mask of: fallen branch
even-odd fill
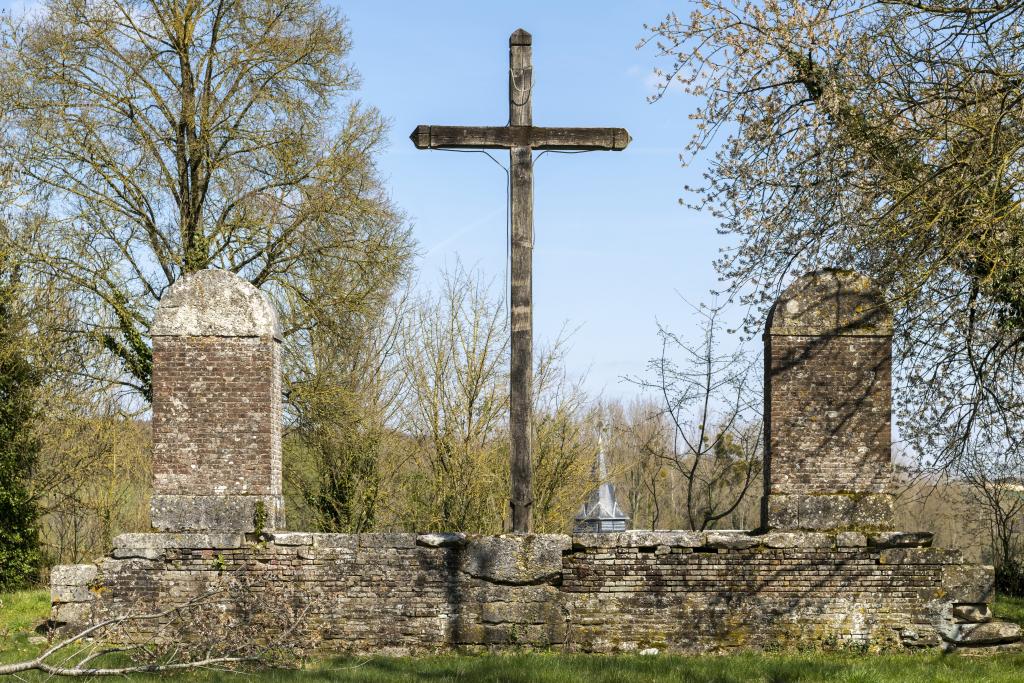
[[[307,644],[299,631],[304,624],[311,605],[306,602],[301,610],[293,610],[286,597],[252,590],[259,582],[252,572],[242,567],[228,579],[228,585],[207,591],[183,603],[161,611],[142,613],[128,613],[106,619],[52,645],[34,659],[0,665],[0,675],[14,675],[33,670],[56,676],[103,676],[168,672],[213,667],[234,667],[244,664],[264,666],[294,657]],[[133,660],[123,666],[96,666],[97,660],[109,655],[124,655]],[[131,628],[144,623],[156,624],[153,630]],[[59,654],[68,655],[58,662],[52,661]]]

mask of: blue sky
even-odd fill
[[[683,333],[694,323],[680,295],[694,303],[706,300],[718,281],[711,264],[723,242],[711,217],[678,205],[683,185],[700,183],[701,163],[683,169],[678,158],[693,128],[687,117],[695,104],[677,91],[657,103],[648,103],[657,59],[653,48],[635,49],[645,34],[643,23],[656,23],[670,11],[689,12],[687,3],[640,2],[389,2],[354,0],[336,4],[349,19],[354,45],[352,60],[363,76],[362,100],[381,109],[392,121],[391,144],[379,161],[396,203],[410,216],[420,248],[420,285],[429,288],[442,268],[458,261],[486,273],[500,289],[506,280],[506,181],[504,171],[483,155],[416,150],[407,137],[416,125],[504,125],[507,120],[508,35],[520,26],[533,34],[534,125],[626,127],[634,140],[626,151],[568,155],[548,154],[535,163],[534,330],[537,344],[555,338],[566,325],[576,330],[567,361],[572,374],[587,374],[587,388],[608,398],[634,396],[635,389],[618,378],[642,373],[647,360],[658,353],[657,320]],[[507,165],[507,153],[498,150],[494,156]]]

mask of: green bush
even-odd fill
[[[28,480],[39,451],[39,444],[33,432],[36,414],[35,391],[39,384],[39,376],[24,354],[26,328],[19,320],[16,303],[16,282],[9,272],[5,273],[0,252],[0,276],[6,281],[0,281],[0,592],[25,586],[35,578],[39,566],[38,515],[36,502],[29,489]]]
[[[1024,564],[1016,560],[1011,562],[1005,562],[995,568],[995,587],[998,594],[1020,597],[1024,597]]]

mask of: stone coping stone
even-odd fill
[[[308,546],[313,545],[313,538],[314,534],[303,532],[276,532],[268,535],[270,539],[275,545],[282,546]]]
[[[490,582],[509,585],[534,585],[549,582],[561,576],[563,566],[562,555],[571,548],[570,536],[560,534],[509,534],[496,536],[470,536],[460,561],[460,571],[474,578]]]
[[[231,549],[243,547],[246,542],[243,534],[233,533],[129,533],[116,536],[113,540],[114,550],[136,550],[151,549],[155,550],[172,549]]]
[[[468,542],[466,533],[428,533],[418,535],[416,541],[416,545],[431,548],[440,548],[465,547]]]
[[[930,532],[918,531],[920,532],[896,531],[887,532],[873,533],[868,536],[867,543],[869,546],[882,548],[914,547],[918,548],[931,547],[933,542],[934,534]]]
[[[891,532],[866,535],[859,532],[839,532],[777,531],[761,533],[737,530],[711,530],[702,532],[685,530],[663,531],[633,530],[619,533],[541,534],[472,535],[459,532],[342,534],[338,533],[278,532],[267,534],[266,538],[278,546],[312,546],[343,549],[374,548],[410,549],[417,547],[434,548],[461,548],[477,546],[484,548],[503,548],[538,542],[545,548],[556,546],[565,550],[658,547],[704,548],[739,550],[761,547],[772,549],[800,548],[817,549],[852,547],[868,547],[881,550],[880,564],[894,564],[906,562],[917,564],[962,564],[960,550],[929,547],[933,534],[926,532]],[[164,549],[229,549],[246,547],[246,536],[238,533],[184,533],[159,532],[122,534],[114,538],[114,558],[157,559]]]
[[[942,565],[958,565],[963,564],[963,555],[959,549],[941,548],[901,548],[885,548],[880,551],[879,564],[887,565],[904,564]]]
[[[661,546],[696,548],[706,544],[706,533],[687,530],[659,531],[631,530],[623,532],[607,533],[581,533],[572,535],[571,543],[576,548],[652,547]]]
[[[576,534],[571,537],[575,549],[606,548],[655,547],[659,546],[735,550],[763,547],[773,549],[796,548],[835,548],[837,544],[837,534],[798,531],[790,532],[771,532],[763,534],[734,530],[712,530],[704,532],[686,531],[633,531],[618,533],[598,533]],[[859,535],[857,545],[867,545],[863,535]]]
[[[762,542],[761,537],[744,531],[707,531],[704,545],[711,548],[733,550],[741,550],[759,546]]]
[[[151,336],[215,336],[238,337],[269,337],[280,341],[284,337],[275,306],[266,295],[247,281],[234,273],[217,269],[209,269],[191,273],[182,277],[169,288],[160,301],[150,332]]]
[[[868,544],[868,538],[864,533],[847,531],[836,534],[836,545],[840,548],[845,548],[866,547]]]
[[[781,532],[770,532],[759,537],[765,547],[774,549],[797,548],[803,548],[814,549],[835,547],[837,537],[833,534],[813,532]]]
[[[872,281],[864,275],[851,270],[827,268],[807,273],[799,277],[784,290],[770,310],[766,323],[766,330],[769,335],[828,336],[892,336],[892,315],[881,294]]]
[[[355,550],[361,548],[376,548],[409,549],[416,547],[417,533],[366,533],[356,534],[334,533],[311,533],[310,537],[314,546],[324,548],[344,549]]]
[[[656,531],[633,530],[624,532],[602,533],[578,533],[572,535],[571,540],[573,547],[577,549],[631,547],[654,547],[661,546],[695,548],[704,546],[706,542],[706,536],[704,532],[684,530],[668,531]]]

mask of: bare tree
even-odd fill
[[[652,377],[637,382],[660,397],[660,405],[650,419],[665,419],[670,427],[668,440],[659,439],[657,430],[652,431],[650,437],[637,442],[641,449],[671,466],[682,479],[684,519],[693,530],[711,528],[732,514],[740,505],[758,476],[762,461],[761,395],[754,377],[757,363],[741,351],[725,352],[720,351],[721,309],[702,305],[694,308],[701,321],[702,338],[694,345],[662,326],[659,330],[662,346],[661,355],[648,363]],[[682,361],[676,362],[672,353],[682,353]]]
[[[391,496],[408,507],[400,516],[406,525],[417,529],[466,530],[495,534],[504,530],[509,519],[507,495],[510,486],[508,414],[509,322],[502,300],[492,295],[484,279],[459,267],[444,275],[440,293],[416,300],[405,320],[398,349],[404,395],[396,429],[402,429],[409,441],[402,452],[404,487]],[[532,437],[534,442],[534,522],[537,530],[564,531],[571,525],[572,515],[588,491],[596,448],[589,404],[579,382],[570,380],[564,369],[564,339],[559,340],[535,354]]]
[[[403,377],[408,387],[401,420],[415,443],[416,468],[411,493],[419,499],[420,528],[501,530],[508,485],[507,459],[508,367],[509,328],[501,303],[490,298],[486,281],[460,267],[444,275],[438,296],[421,298],[406,319],[400,351]]]
[[[569,531],[575,514],[593,484],[592,472],[597,454],[598,442],[597,436],[601,426],[601,411],[591,403],[582,385],[583,377],[571,379],[565,368],[565,356],[568,335],[564,332],[552,345],[540,348],[536,354],[533,378],[533,493],[532,524],[536,532],[561,533]]]
[[[658,529],[663,519],[667,520],[674,511],[673,482],[664,459],[657,454],[666,452],[667,444],[671,443],[671,428],[658,403],[648,396],[634,401],[624,408],[619,402],[606,406],[603,412],[609,428],[608,454],[611,469],[610,476],[622,482],[615,490],[623,496],[634,528]]]
[[[294,369],[290,401],[295,417],[286,441],[286,478],[298,488],[312,527],[323,531],[358,533],[374,529],[384,500],[394,493],[395,454],[403,450],[404,440],[397,428],[405,387],[398,355],[402,328],[408,311],[409,295],[407,287],[375,315],[364,317],[358,334],[341,337],[329,331],[314,330],[309,336],[309,351],[299,358],[302,364]]]
[[[1021,533],[1024,528],[1024,465],[1012,451],[992,451],[999,448],[1001,444],[982,441],[974,442],[966,455],[957,461],[956,479],[966,484],[970,498],[983,512],[983,516],[992,551],[992,562],[998,567],[1019,572],[1024,558],[1024,543],[1021,538]]]

